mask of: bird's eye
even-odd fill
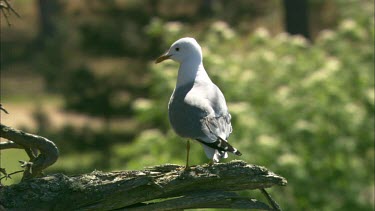
[[[176,51],[180,51],[179,50],[178,46],[177,48],[175,48]]]

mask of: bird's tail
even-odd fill
[[[218,138],[215,142],[209,143],[203,141],[198,139],[197,140],[205,145],[223,152],[230,152],[236,155],[240,156],[243,154],[240,151],[231,145],[225,140],[218,137]]]

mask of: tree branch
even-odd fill
[[[6,173],[5,169],[1,169],[1,173],[5,174],[4,175],[4,176],[0,178],[0,181],[5,178],[8,179],[8,178],[11,179],[11,175],[17,174],[23,172],[23,170],[16,171],[8,174]]]
[[[0,106],[0,110],[7,114],[9,114],[9,113],[2,105],[1,103]]]
[[[20,148],[21,145],[25,150],[30,158],[30,162],[24,162],[26,169],[23,176],[23,180],[26,179],[41,175],[42,170],[55,163],[58,157],[59,153],[57,148],[55,144],[51,141],[43,137],[35,135],[11,128],[0,123],[0,137],[2,137],[9,140],[9,142],[1,143],[0,146],[0,150],[8,149],[12,146],[15,146],[12,148]],[[37,155],[34,153],[35,149],[38,149],[40,153]]]
[[[0,188],[0,202],[5,208],[14,209],[43,210],[111,210],[115,209],[126,210],[171,210],[193,208],[228,208],[274,210],[270,206],[257,200],[237,195],[236,191],[268,188],[277,185],[286,185],[287,181],[282,177],[275,174],[263,167],[249,164],[242,161],[234,161],[227,163],[220,163],[210,166],[206,165],[193,167],[189,170],[185,171],[182,166],[169,164],[153,167],[138,171],[121,171],[104,173],[97,171],[87,174],[70,177],[60,174],[56,174],[41,178],[34,178],[11,186]]]
[[[0,10],[4,17],[9,27],[10,25],[11,27],[11,24],[8,19],[10,17],[8,16],[12,14],[12,13],[18,17],[19,19],[20,17],[20,15],[16,12],[8,1],[9,0],[0,0]],[[0,109],[3,110],[1,107],[0,105]],[[7,113],[6,110],[5,112]]]
[[[16,149],[24,149],[24,147],[18,144],[13,142],[14,141],[9,141],[7,142],[0,142],[0,150],[9,149],[15,148]]]
[[[276,201],[275,202],[271,196],[270,196],[266,190],[262,188],[263,189],[260,189],[262,193],[266,198],[271,205],[274,210],[276,210],[280,211],[281,209],[277,202]]]

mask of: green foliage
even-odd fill
[[[205,66],[214,82],[219,85],[226,97],[233,117],[233,132],[229,140],[244,154],[241,158],[249,162],[264,165],[286,177],[290,183],[287,188],[278,190],[275,194],[286,210],[303,210],[313,207],[322,210],[370,210],[373,198],[370,194],[374,184],[373,179],[374,134],[373,130],[374,116],[373,44],[374,40],[373,31],[367,29],[373,26],[373,17],[368,17],[366,21],[359,22],[349,19],[342,21],[336,31],[322,31],[314,43],[310,43],[302,37],[283,34],[272,36],[264,29],[260,28],[247,38],[240,37],[223,22],[217,22],[197,39],[203,47]],[[178,65],[171,62],[166,62],[160,65],[150,64],[152,75],[151,99],[135,101],[133,105],[140,121],[153,122],[155,129],[143,131],[123,155],[130,156],[137,156],[137,160],[150,161],[153,157],[183,163],[186,157],[173,155],[185,152],[184,143],[171,131],[167,121],[167,104],[175,84]],[[168,33],[173,39],[184,36],[187,29],[180,25],[155,22],[151,31],[161,33]],[[192,154],[199,157],[198,163],[205,163],[203,150],[197,148]]]
[[[72,73],[68,81],[67,87],[65,93],[65,100],[68,109],[72,109],[80,111],[85,111],[91,115],[100,114],[107,116],[106,111],[110,111],[109,101],[110,93],[108,89],[112,88],[95,77],[95,75],[86,68],[80,68]]]

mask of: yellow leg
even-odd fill
[[[186,164],[185,169],[189,169],[189,156],[190,146],[190,142],[191,141],[187,140],[187,147],[186,145],[187,149]]]

